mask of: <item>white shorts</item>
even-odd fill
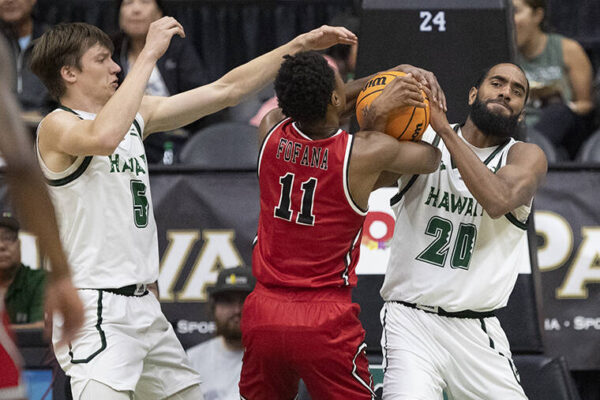
[[[162,399],[193,385],[201,382],[199,375],[192,369],[187,356],[168,321],[162,313],[159,302],[152,293],[139,297],[125,296],[97,290],[78,290],[85,309],[85,319],[82,329],[70,346],[55,346],[61,337],[62,320],[55,315],[53,325],[53,340],[57,360],[67,375],[71,377],[71,386],[74,400],[78,400],[83,389],[90,379],[103,383],[118,391],[131,391],[138,399]]]
[[[465,400],[475,399],[500,400],[527,399],[519,382],[519,376],[511,357],[508,341],[496,317],[491,317],[478,319],[468,318],[444,317],[418,309],[411,308],[398,303],[386,302],[381,312],[383,330],[381,342],[384,356],[384,365],[383,400],[398,399],[423,400],[442,399],[443,389],[450,399]]]

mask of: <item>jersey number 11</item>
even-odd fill
[[[301,209],[300,213],[298,213],[295,222],[302,225],[314,226],[315,217],[312,212],[313,208],[315,190],[318,182],[316,178],[312,177],[301,184],[301,190],[303,191]],[[293,212],[291,208],[291,193],[295,176],[292,172],[287,174],[279,178],[281,189],[279,204],[274,210],[274,216],[288,221],[292,221]]]

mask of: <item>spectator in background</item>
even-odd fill
[[[33,15],[33,9],[37,0],[0,0],[0,30],[9,41],[16,74],[16,79],[14,83],[14,89],[22,108],[26,112],[25,116],[38,124],[42,117],[52,106],[50,97],[45,87],[36,75],[32,73],[29,67],[29,62],[33,41],[40,36],[47,30],[48,26],[37,21]]]
[[[198,55],[191,41],[175,36],[166,52],[158,61],[151,75],[146,88],[146,94],[165,97],[186,91],[207,84],[209,80]],[[159,0],[117,0],[120,32],[112,38],[115,46],[113,58],[121,68],[120,79],[121,83],[144,47],[149,27],[152,22],[167,14],[163,2]],[[162,163],[166,142],[171,142],[174,147],[173,151],[176,155],[187,138],[187,131],[179,130],[175,133],[158,133],[146,139],[144,143],[149,163]]]
[[[44,328],[44,292],[46,281],[46,272],[42,270],[34,270],[21,263],[21,248],[18,234],[19,230],[19,222],[9,212],[4,212],[0,218],[0,285],[5,291],[5,305],[11,324],[20,324],[16,327],[39,328]]]
[[[554,33],[548,33],[544,24],[546,11],[546,0],[513,0],[517,47],[518,49],[517,62],[525,71],[531,86],[529,101],[526,110],[526,125],[540,132],[558,147],[563,147],[573,159],[579,147],[591,131],[593,105],[592,96],[592,68],[591,63],[583,48],[576,41]]]
[[[238,385],[242,366],[243,348],[241,340],[241,329],[240,325],[243,303],[250,292],[254,289],[255,281],[250,268],[238,267],[221,270],[218,276],[216,286],[208,289],[210,297],[210,304],[216,326],[216,337],[195,346],[187,350],[192,366],[200,375],[202,379],[205,400],[219,400],[240,399]]]

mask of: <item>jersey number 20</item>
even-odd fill
[[[440,267],[444,267],[449,250],[453,231],[453,226],[451,221],[434,215],[429,221],[425,231],[426,235],[435,237],[434,241],[416,257],[417,259]],[[452,251],[450,263],[451,268],[468,269],[475,243],[477,232],[476,225],[460,223]]]
[[[297,224],[313,226],[315,218],[312,213],[313,207],[314,195],[317,184],[317,179],[312,177],[301,184],[301,189],[303,192],[301,210],[295,219]],[[291,193],[295,176],[292,172],[287,174],[279,178],[281,189],[279,204],[274,210],[274,216],[291,222],[293,212],[291,208]]]

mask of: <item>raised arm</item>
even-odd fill
[[[436,148],[424,142],[399,141],[392,137],[379,132],[369,131],[359,131],[355,136],[350,165],[350,174],[349,183],[352,196],[359,205],[363,207],[367,206],[369,195],[371,191],[384,186],[389,186],[390,180],[404,174],[425,174],[433,172],[439,167],[441,152]]]
[[[253,60],[234,69],[213,83],[169,97],[145,97],[142,106],[142,114],[147,122],[146,129],[147,133],[170,130],[186,125],[202,117],[238,103],[247,95],[258,90],[274,79],[282,61],[284,55],[309,50],[320,50],[339,43],[352,44],[356,42],[356,36],[345,28],[339,27],[322,26],[322,27],[301,35],[284,45]]]
[[[8,62],[9,58],[5,44],[0,36],[0,126],[2,130],[0,137],[0,150],[6,162],[5,174],[13,202],[26,226],[37,235],[42,251],[50,260],[52,268],[47,290],[47,297],[50,307],[60,313],[64,319],[65,332],[64,341],[70,341],[83,322],[83,308],[76,291],[71,282],[69,266],[61,245],[53,207],[36,160],[33,153],[33,145],[20,118],[19,108],[10,89],[11,67]]]
[[[494,173],[483,163],[449,125],[444,112],[437,107],[431,107],[431,125],[444,142],[457,166],[462,178],[469,190],[486,211],[491,218],[498,218],[514,210],[520,206],[529,204],[539,186],[542,182],[547,172],[547,162],[544,153],[537,145],[529,143],[518,143],[512,146],[507,157],[507,164]]]
[[[74,156],[85,155],[107,155],[112,154],[127,132],[140,107],[147,83],[156,62],[164,53],[168,47],[171,39],[175,34],[184,36],[183,28],[173,17],[163,17],[150,25],[145,46],[122,84],[98,113],[94,120],[81,120],[73,115],[62,113],[52,113],[42,122],[39,134],[40,150],[45,159],[52,152],[64,155]],[[84,54],[84,56],[94,56],[93,61],[109,64],[106,68],[112,68],[115,81],[119,68],[112,60],[107,48],[96,53]],[[61,73],[66,81],[73,78],[68,67],[63,67]],[[70,105],[68,95],[61,99],[66,106]]]

